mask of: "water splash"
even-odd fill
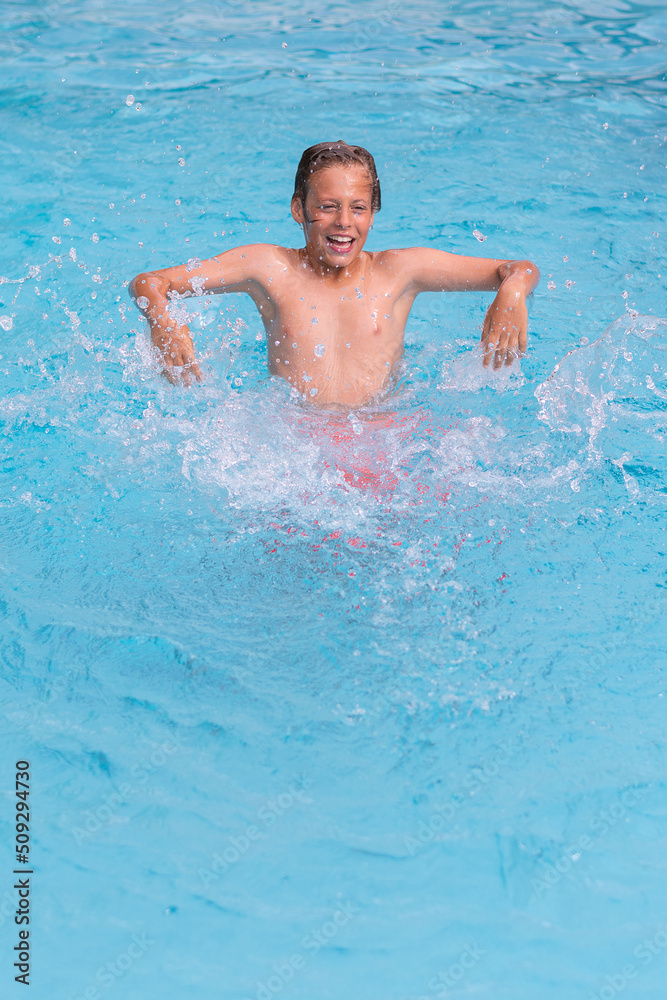
[[[606,460],[622,471],[627,485],[627,474],[634,474],[638,482],[662,493],[667,492],[666,481],[665,443],[667,430],[667,320],[628,312],[612,324],[597,341],[569,352],[535,393],[540,405],[539,418],[553,430],[581,439],[583,455],[591,462]]]

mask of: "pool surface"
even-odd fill
[[[3,422],[0,688],[1,808],[0,972],[3,996],[24,996],[14,978],[14,763],[31,763],[31,997],[35,1000],[437,1000],[611,1000],[618,995],[663,1000],[667,970],[665,738],[667,535],[666,5],[618,0],[315,3],[1,1],[0,415]],[[536,260],[543,278],[531,304],[528,356],[501,373],[482,369],[477,341],[489,295],[424,295],[408,321],[405,362],[394,392],[348,417],[309,409],[267,373],[262,325],[252,303],[237,295],[186,300],[206,380],[189,390],[162,381],[127,284],[138,271],[204,258],[243,242],[301,243],[287,209],[302,148],[328,137],[363,144],[375,154],[384,195],[368,249],[425,244],[460,253]]]

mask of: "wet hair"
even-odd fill
[[[362,147],[349,145],[341,139],[335,142],[322,142],[310,147],[303,152],[296,172],[294,193],[293,197],[297,198],[304,204],[310,177],[318,171],[333,165],[357,164],[363,166],[369,174],[372,184],[372,194],[371,205],[373,213],[381,209],[381,190],[374,159],[370,152]]]

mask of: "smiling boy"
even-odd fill
[[[527,333],[526,297],[539,282],[539,270],[529,261],[496,260],[461,256],[431,248],[413,248],[369,253],[363,249],[376,212],[381,208],[380,186],[373,158],[367,150],[341,141],[316,144],[303,152],[296,176],[290,212],[304,232],[305,246],[298,250],[267,244],[255,244],[231,249],[192,268],[181,266],[137,275],[129,290],[149,320],[153,342],[162,352],[165,373],[171,381],[201,379],[188,326],[179,324],[169,313],[170,297],[207,293],[245,292],[254,300],[266,329],[269,371],[286,379],[305,398],[321,406],[358,407],[371,400],[386,384],[403,351],[406,322],[417,294],[427,291],[497,291],[482,325],[483,364],[499,368],[526,350]]]

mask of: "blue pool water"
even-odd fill
[[[0,310],[3,447],[1,544],[2,874],[0,925],[2,996],[24,995],[13,981],[13,762],[32,763],[32,998],[140,1000],[409,1000],[468,996],[493,1000],[663,998],[667,966],[665,842],[665,550],[667,391],[665,5],[627,0],[286,3],[2,1]],[[134,274],[254,240],[300,245],[288,208],[295,165],[305,145],[336,137],[368,145],[378,161],[384,200],[368,247],[428,245],[463,253],[535,259],[543,279],[531,305],[529,355],[508,373],[482,370],[476,345],[488,295],[423,296],[409,321],[405,366],[396,393],[332,434],[266,374],[261,324],[252,304],[236,296],[187,301],[207,379],[189,391],[161,382],[126,284]]]

